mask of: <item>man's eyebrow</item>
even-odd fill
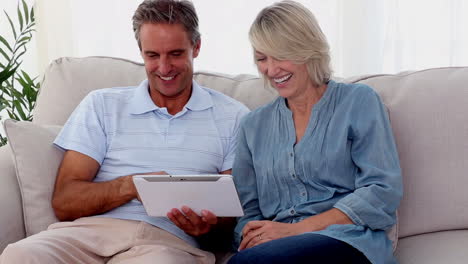
[[[157,52],[151,51],[144,51],[144,54],[148,55],[149,54],[157,54]]]
[[[170,53],[181,53],[185,52],[185,49],[174,49],[176,50],[171,50]]]
[[[186,49],[173,49],[175,50],[171,50],[167,53],[182,53],[186,51]],[[154,51],[146,50],[148,51],[144,51],[144,54],[160,54]]]

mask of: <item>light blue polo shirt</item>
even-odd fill
[[[95,159],[100,165],[100,169],[93,182],[109,181],[122,176],[161,171],[165,171],[171,174],[212,174],[231,169],[233,164],[240,119],[249,112],[248,108],[231,98],[219,92],[200,86],[193,80],[191,97],[181,112],[174,115],[169,114],[167,108],[155,106],[149,95],[147,79],[137,87],[121,87],[96,90],[87,95],[74,111],[53,143],[61,149],[77,151]],[[102,215],[106,217],[144,221],[174,234],[192,245],[197,246],[196,240],[181,230],[165,217],[149,217],[140,202],[135,199]]]

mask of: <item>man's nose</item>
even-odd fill
[[[171,70],[171,63],[169,59],[167,58],[161,57],[159,61],[158,68],[159,74],[165,76],[169,74]]]

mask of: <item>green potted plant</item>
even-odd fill
[[[17,13],[17,20],[13,21],[7,12],[4,9],[4,13],[10,25],[14,40],[9,41],[0,33],[0,109],[0,120],[3,114],[7,114],[10,119],[32,121],[32,111],[35,105],[40,84],[37,80],[37,77],[31,78],[26,72],[21,69],[23,56],[27,51],[27,44],[31,41],[33,32],[35,31],[35,20],[33,7],[28,7],[26,0],[22,0],[18,2]],[[6,137],[0,133],[0,146],[5,145],[7,141]]]

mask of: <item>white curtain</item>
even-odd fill
[[[335,75],[343,77],[379,73],[392,73],[436,67],[468,65],[468,33],[468,1],[457,0],[301,0],[303,4],[310,8],[319,21],[331,45],[332,59]],[[38,26],[37,39],[39,73],[52,61],[61,56],[112,56],[141,61],[132,30],[131,17],[141,0],[36,0]],[[252,61],[252,54],[246,33],[259,10],[277,0],[193,0],[200,19],[200,28],[202,35],[202,50],[195,62],[195,69],[235,74],[244,73],[257,74]]]

